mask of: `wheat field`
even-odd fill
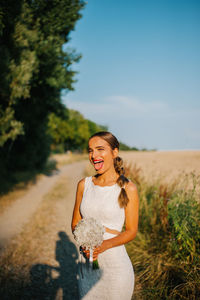
[[[175,179],[184,174],[188,174],[192,172],[199,176],[200,172],[200,151],[139,151],[131,151],[129,152],[125,151],[121,151],[120,154],[126,164],[130,164],[134,165],[135,163],[138,168],[141,168],[141,172],[144,177],[147,181],[151,181],[157,178],[166,181],[164,182],[169,182]]]

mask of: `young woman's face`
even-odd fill
[[[89,158],[89,159],[91,163],[94,167],[98,174],[101,174],[108,170],[109,168],[113,167],[113,159],[117,156],[118,152],[117,148],[113,150],[111,148],[109,144],[103,139],[99,137],[94,137],[89,140],[88,146]]]

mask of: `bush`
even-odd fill
[[[136,239],[127,245],[127,250],[133,263],[136,275],[136,287],[134,299],[200,299],[200,205],[198,198],[197,184],[200,177],[190,174],[182,187],[177,180],[170,184],[161,184],[159,181],[151,185],[145,182],[143,178],[139,176],[138,170],[135,165],[131,173],[129,168],[129,176],[137,183],[140,199],[140,213],[139,230]],[[188,182],[192,180],[192,185],[189,189]]]

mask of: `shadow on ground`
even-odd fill
[[[69,239],[65,232],[58,232],[59,239],[56,243],[55,253],[55,257],[59,264],[57,267],[44,264],[39,264],[33,265],[30,271],[30,278],[31,282],[26,288],[21,299],[33,299],[42,300],[47,299],[51,300],[58,299],[68,300],[74,299],[74,300],[78,299],[78,284],[76,276],[77,270],[77,261],[78,255],[77,250],[75,246]]]
[[[78,252],[76,247],[69,239],[65,232],[61,231],[57,233],[59,238],[56,242],[55,251],[55,258],[59,264],[55,266],[47,264],[35,264],[30,267],[29,273],[24,272],[23,265],[19,266],[15,269],[11,266],[7,266],[11,271],[0,270],[0,299],[3,300],[59,300],[79,300],[79,295],[78,288],[80,277],[82,278],[81,291],[82,297],[89,292],[89,291],[100,279],[102,275],[101,269],[95,270],[90,269],[88,258],[85,262],[78,262]],[[87,274],[89,274],[89,278],[88,280]],[[91,277],[91,270],[93,274]]]

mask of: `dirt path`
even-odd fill
[[[61,168],[59,173],[41,180],[25,196],[14,203],[4,214],[0,219],[1,231],[1,243],[6,242],[7,246],[1,254],[0,269],[1,269],[0,280],[2,284],[0,288],[0,299],[24,300],[29,299],[36,300],[45,300],[49,299],[54,300],[78,300],[78,278],[76,278],[78,258],[78,252],[71,231],[71,220],[75,197],[77,182],[84,177],[84,171],[88,161],[83,161],[70,164]]]
[[[35,186],[23,197],[19,199],[10,206],[3,214],[0,218],[0,248],[5,247],[11,239],[19,233],[25,225],[30,219],[30,218],[40,205],[44,197],[48,192],[55,184],[60,177],[66,175],[71,184],[69,184],[70,188],[69,201],[66,201],[68,207],[67,211],[70,217],[72,207],[71,207],[74,202],[75,185],[80,177],[83,176],[83,172],[86,162],[84,161],[82,162],[77,162],[61,167],[58,172],[54,172],[52,176],[46,176],[37,182]]]

